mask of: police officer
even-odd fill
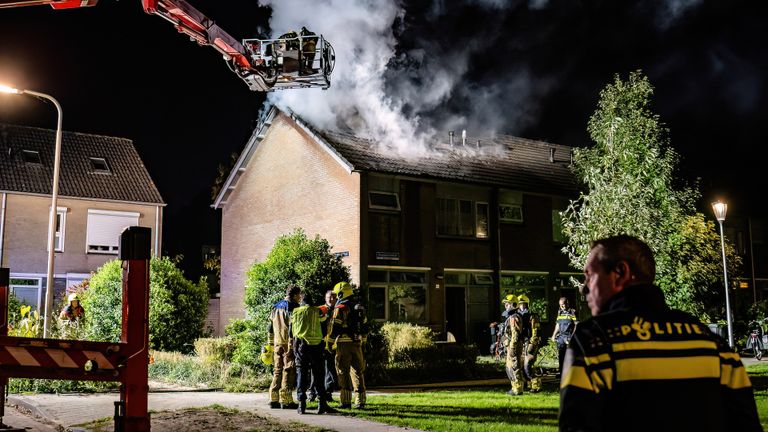
[[[576,327],[577,321],[575,310],[569,307],[569,303],[566,297],[559,298],[559,308],[554,331],[551,338],[557,344],[559,365],[558,374],[558,379],[562,373],[563,363],[567,347],[574,332]]]
[[[749,378],[737,353],[695,317],[667,306],[661,289],[654,285],[655,265],[651,248],[635,237],[621,235],[598,240],[592,243],[584,271],[585,277],[582,294],[586,296],[593,318],[579,324],[567,351],[561,384],[561,399],[559,421],[561,431],[602,431],[611,430],[634,431],[762,431]]]
[[[340,385],[339,408],[351,408],[353,390],[355,395],[355,408],[360,409],[364,408],[366,401],[366,391],[364,375],[365,362],[362,350],[362,343],[366,336],[358,331],[366,322],[364,311],[360,309],[361,305],[352,303],[353,288],[348,282],[340,282],[335,285],[334,290],[338,298],[337,304],[333,311],[333,323],[329,323],[330,333],[336,345],[336,367]]]
[[[324,372],[323,351],[323,337],[321,324],[327,318],[319,307],[313,305],[313,301],[309,295],[305,294],[299,307],[294,308],[292,313],[290,327],[293,338],[293,350],[295,354],[295,359],[297,379],[297,397],[299,401],[298,414],[304,414],[306,410],[307,390],[310,385],[311,376],[322,377]],[[314,390],[319,396],[319,405],[318,414],[337,412],[328,406],[328,399],[325,388],[320,379],[313,381]]]
[[[294,356],[292,349],[292,342],[289,330],[291,312],[298,306],[301,299],[301,289],[290,283],[286,288],[286,295],[284,299],[274,305],[270,313],[268,331],[268,344],[273,345],[273,378],[270,388],[270,408],[297,409],[298,405],[292,400],[291,389],[295,381]]]
[[[510,395],[520,395],[528,383],[531,392],[537,392],[541,390],[541,381],[533,369],[541,342],[539,334],[539,321],[537,316],[528,309],[529,298],[523,294],[517,297],[518,308],[507,319],[505,324],[506,370],[511,383],[511,390],[506,392]]]

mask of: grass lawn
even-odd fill
[[[532,394],[527,393],[520,397],[510,397],[504,393],[509,387],[497,387],[426,391],[376,396],[370,396],[365,411],[351,411],[357,416],[398,426],[405,426],[428,431],[473,432],[519,431],[521,432],[556,431],[559,402],[559,394],[554,383],[548,383],[542,393]],[[747,367],[755,390],[758,412],[764,429],[768,430],[768,361],[764,363]]]

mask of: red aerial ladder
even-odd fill
[[[317,35],[304,29],[299,33],[287,33],[276,39],[245,39],[241,42],[235,39],[202,13],[183,0],[141,0],[145,13],[161,16],[175,26],[178,31],[185,34],[202,46],[211,46],[221,53],[232,71],[245,81],[251,90],[264,92],[279,89],[302,88],[313,87],[327,89],[330,85],[330,76],[335,63],[335,54],[333,48],[321,35]],[[0,8],[42,5],[49,5],[55,9],[70,9],[97,5],[98,0],[0,0]]]

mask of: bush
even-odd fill
[[[435,336],[434,332],[429,328],[408,323],[386,323],[381,327],[381,331],[386,341],[389,361],[393,361],[400,351],[412,349],[433,348],[435,344],[434,340]]]
[[[203,334],[208,302],[208,291],[204,278],[197,284],[187,280],[171,259],[165,257],[151,259],[150,266],[149,344],[152,349],[168,351],[192,352],[193,342]],[[86,311],[86,324],[88,338],[92,340],[119,341],[121,336],[122,316],[122,269],[120,260],[113,260],[105,264],[95,272],[90,281],[90,287],[83,295],[82,304]]]
[[[317,236],[312,240],[300,229],[296,229],[293,233],[279,237],[265,261],[253,265],[247,274],[245,294],[246,318],[243,322],[228,326],[227,334],[232,335],[237,342],[237,348],[233,356],[233,361],[263,370],[264,366],[258,361],[260,348],[264,343],[267,335],[268,317],[273,305],[285,296],[285,289],[288,284],[295,284],[319,301],[327,290],[331,289],[338,281],[349,281],[349,268],[343,265],[341,258],[333,255],[328,241]]]
[[[169,383],[201,388],[222,388],[227,391],[251,391],[268,388],[271,381],[271,374],[260,374],[250,368],[226,362],[212,362],[206,361],[197,356],[193,356],[175,353],[155,351],[151,353],[155,361],[149,365],[149,377],[154,380]]]

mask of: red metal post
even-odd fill
[[[142,227],[130,227],[123,231],[120,241],[120,257],[123,261],[123,290],[122,331],[121,342],[125,343],[129,356],[125,364],[125,371],[121,389],[121,399],[125,404],[124,430],[135,432],[150,432],[150,420],[148,412],[148,370],[149,284],[151,229]]]
[[[0,336],[7,336],[8,332],[8,314],[9,286],[9,268],[0,268]],[[4,376],[0,378],[0,427],[6,427],[2,420],[4,416],[5,394],[8,383],[8,378]]]

